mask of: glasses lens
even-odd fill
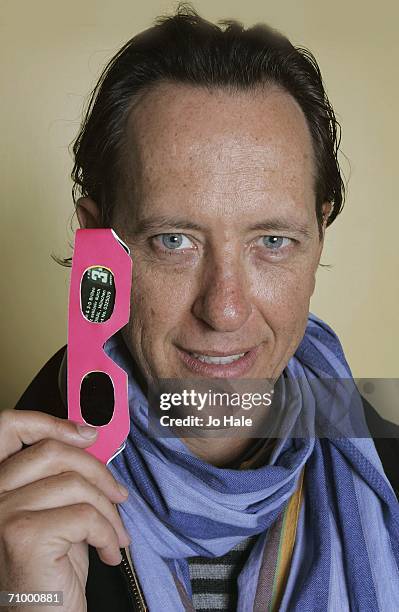
[[[108,320],[113,313],[115,301],[115,290],[114,275],[110,269],[100,266],[93,266],[86,270],[82,278],[81,287],[81,302],[82,314],[89,322],[102,323]]]
[[[87,423],[96,426],[100,426],[108,424],[112,418],[114,410],[114,388],[110,377],[106,373],[97,371],[91,372],[84,377],[82,381],[80,393],[80,403],[82,416]]]

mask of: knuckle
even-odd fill
[[[84,502],[76,504],[79,517],[79,519],[88,524],[91,530],[96,533],[98,538],[100,538],[102,545],[107,545],[114,540],[117,542],[118,540],[116,532],[113,526],[108,519],[98,511],[95,507],[88,503]]]
[[[47,460],[52,462],[58,459],[63,447],[62,443],[57,440],[51,439],[44,439],[37,443],[37,447],[39,448],[40,452]]]
[[[91,523],[94,522],[98,522],[99,518],[97,510],[90,504],[86,502],[82,502],[77,504],[76,505],[76,509],[79,514],[81,520],[87,521]]]
[[[72,470],[68,470],[64,472],[59,476],[60,480],[66,484],[66,485],[71,486],[77,489],[87,486],[87,483],[82,475],[78,472]]]
[[[98,529],[98,532],[101,537],[101,545],[105,547],[114,546],[119,547],[119,543],[118,536],[115,529],[113,527],[108,521],[104,521],[104,525],[101,525],[101,529]]]
[[[52,416],[52,427],[54,431],[55,436],[58,437],[64,437],[66,432],[70,428],[71,424],[69,420],[59,418],[59,417]]]
[[[19,547],[24,542],[31,538],[33,533],[35,532],[35,528],[33,524],[31,512],[20,512],[9,517],[5,521],[2,526],[2,538],[5,544],[11,548],[14,546]]]
[[[6,431],[9,429],[11,422],[14,418],[14,411],[10,409],[5,409],[0,411],[0,432]]]

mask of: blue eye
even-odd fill
[[[161,238],[163,246],[164,246],[169,250],[176,250],[183,245],[184,248],[191,246],[190,242],[184,234],[174,233],[159,234],[160,239]],[[188,241],[189,245],[184,245],[183,242],[184,238]]]
[[[289,241],[292,239],[288,238],[279,236],[263,236],[262,239],[265,245],[266,246],[271,250],[278,250],[283,246],[285,246],[284,241]]]

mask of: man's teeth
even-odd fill
[[[194,353],[189,353],[194,357],[203,362],[213,364],[226,364],[231,363],[242,357],[245,353],[234,355],[222,357],[217,357],[198,354]]]

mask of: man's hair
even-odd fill
[[[73,145],[74,163],[72,174],[74,185],[72,191],[74,202],[81,196],[90,196],[100,208],[102,225],[111,225],[113,208],[118,198],[118,186],[123,178],[123,146],[129,113],[138,97],[157,83],[166,82],[183,83],[210,88],[227,88],[234,91],[250,91],[264,84],[280,86],[294,97],[305,115],[312,139],[315,164],[315,187],[316,213],[320,231],[322,223],[322,204],[329,201],[335,205],[327,223],[332,223],[343,207],[345,191],[337,157],[340,140],[340,128],[323,86],[321,74],[315,58],[309,50],[295,46],[283,35],[265,24],[259,24],[246,29],[235,20],[223,21],[216,25],[200,17],[192,7],[181,3],[173,16],[159,17],[154,26],[140,33],[127,42],[108,63],[92,93],[80,131]]]

